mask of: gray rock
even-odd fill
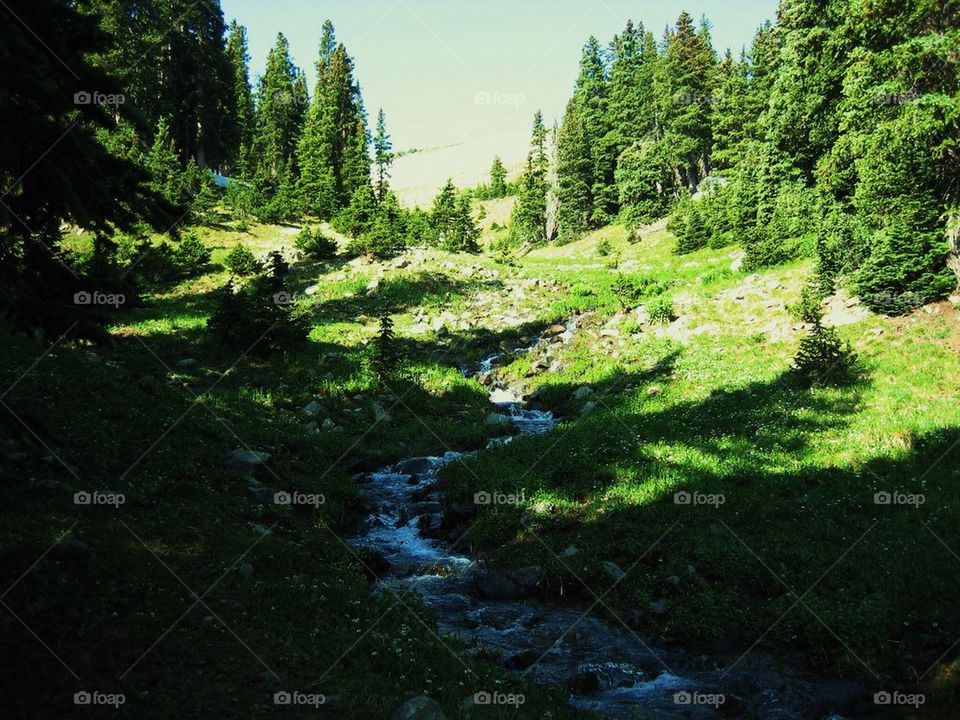
[[[331,430],[337,427],[335,422],[330,418],[325,418],[321,426],[323,430]]]
[[[582,386],[576,390],[573,397],[577,401],[581,401],[585,400],[588,396],[592,394],[593,390],[588,386]]]
[[[270,453],[253,451],[240,448],[236,448],[227,455],[222,465],[227,469],[245,473],[251,473],[260,465],[265,464],[271,457]]]
[[[511,571],[508,575],[509,579],[519,586],[525,593],[533,593],[542,581],[544,572],[542,566],[537,565],[533,565]]]
[[[649,603],[648,608],[649,612],[653,615],[662,617],[668,613],[669,607],[665,600],[660,600]]]
[[[421,695],[408,700],[393,713],[390,720],[447,720],[440,704],[425,695]]]
[[[266,505],[274,503],[274,492],[271,488],[263,487],[250,487],[248,490],[248,496],[255,502]]]
[[[592,401],[588,401],[581,406],[579,411],[581,416],[584,416],[591,412],[596,406],[596,403]]]
[[[575,546],[571,545],[566,548],[560,553],[560,557],[565,558],[571,558],[581,554],[581,550]]]
[[[392,420],[392,416],[386,411],[380,403],[374,402],[373,405],[373,410],[375,421],[380,422],[388,423]]]
[[[254,571],[254,566],[246,561],[237,567],[237,571],[238,575],[245,580],[249,580],[252,576]]]
[[[492,600],[512,600],[521,599],[525,594],[522,587],[505,575],[495,571],[482,571],[475,576],[474,583],[477,591],[482,597]]]
[[[488,426],[503,426],[509,424],[511,421],[510,417],[502,413],[491,412],[491,413],[487,415],[483,423]]]
[[[302,409],[303,414],[309,417],[314,417],[320,412],[321,406],[316,400],[313,400],[306,405]]]
[[[647,395],[652,396],[656,396],[661,395],[663,391],[661,387],[654,385],[650,385],[646,391]]]
[[[610,561],[603,561],[602,566],[604,573],[616,581],[618,581],[625,577],[624,571],[616,564]]]
[[[90,546],[80,541],[69,538],[63,538],[56,543],[51,551],[54,556],[61,559],[84,559],[94,555],[94,549]]]
[[[188,368],[196,366],[199,362],[193,358],[183,358],[176,363],[177,367],[182,368]]]

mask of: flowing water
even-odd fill
[[[854,682],[819,680],[792,670],[762,653],[752,652],[727,673],[738,655],[719,657],[697,655],[674,646],[658,645],[620,623],[604,620],[585,608],[521,600],[490,600],[477,593],[477,575],[485,571],[448,539],[449,528],[444,527],[437,481],[438,470],[467,453],[449,452],[440,457],[412,457],[365,477],[364,491],[371,509],[354,543],[372,548],[390,564],[380,581],[397,594],[417,593],[436,615],[439,635],[455,635],[541,684],[569,687],[572,707],[614,719],[742,717],[769,720],[807,720],[870,717],[870,704],[865,690]],[[508,416],[520,434],[548,433],[557,422],[551,413],[526,407],[517,388],[494,384],[489,395],[498,412]],[[501,356],[495,355],[482,361],[476,373],[490,373]],[[554,342],[567,343],[577,326],[574,320]],[[510,442],[510,436],[489,441],[493,444]]]

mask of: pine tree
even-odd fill
[[[700,181],[709,173],[709,153],[712,143],[709,108],[714,99],[714,73],[716,57],[710,42],[709,29],[704,20],[698,32],[689,14],[682,12],[667,40],[664,64],[669,99],[665,107],[664,140],[675,148],[683,163],[677,170],[691,193],[696,191]]]
[[[537,111],[532,128],[531,143],[516,202],[511,216],[510,233],[514,243],[543,243],[547,238],[546,224],[548,187],[547,175],[549,162],[546,148],[547,133],[541,112]]]
[[[304,129],[297,151],[301,179],[299,191],[307,207],[318,216],[324,218],[332,217],[351,202],[356,191],[370,182],[369,134],[360,89],[353,77],[353,62],[342,43],[337,43],[333,26],[328,20],[324,25],[320,43],[319,57],[316,65],[317,82],[313,100],[307,113]]]
[[[299,99],[296,86],[299,73],[289,57],[289,43],[281,32],[268,55],[266,71],[259,81],[256,106],[256,130],[254,138],[254,154],[259,177],[276,186],[287,168],[297,142],[302,109],[297,107]]]
[[[558,135],[557,148],[557,178],[558,216],[561,238],[566,241],[575,238],[589,229],[593,206],[591,189],[593,177],[589,138],[580,118],[580,104],[573,98],[568,104]]]
[[[385,113],[381,107],[378,113],[376,132],[373,143],[375,156],[374,157],[376,168],[376,179],[375,190],[378,202],[383,199],[388,189],[389,173],[394,157],[392,150],[392,143],[386,129]]]
[[[226,52],[231,71],[231,96],[227,114],[228,120],[225,127],[225,164],[228,171],[238,169],[243,176],[247,172],[254,127],[254,105],[249,76],[249,54],[246,28],[234,20],[229,26]]]
[[[184,173],[177,156],[173,140],[170,134],[169,125],[165,118],[161,118],[154,134],[154,140],[150,151],[145,158],[145,165],[151,176],[151,187],[173,205],[181,205],[185,202],[184,181]]]
[[[506,197],[508,190],[506,180],[507,174],[506,170],[499,155],[495,156],[490,169],[490,176],[489,195],[491,199]]]
[[[127,159],[109,153],[97,135],[115,131],[119,119],[146,135],[148,129],[131,106],[82,102],[93,89],[108,96],[124,94],[118,79],[90,60],[108,55],[111,41],[94,18],[78,14],[72,5],[56,0],[35,0],[18,4],[16,18],[7,6],[0,3],[0,45],[4,59],[3,111],[0,115],[0,177],[5,190],[0,212],[0,309],[24,329],[60,334],[80,322],[73,332],[102,338],[97,328],[105,318],[83,306],[72,310],[74,293],[90,289],[60,257],[61,224],[70,223],[95,233],[98,259],[112,264],[110,237],[118,230],[133,232],[136,225],[145,221],[162,231],[175,220],[174,209],[150,188],[142,169]],[[44,29],[44,40],[23,30],[23,26]]]

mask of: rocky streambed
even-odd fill
[[[533,601],[543,570],[537,566],[506,572],[485,568],[457,548],[451,530],[470,516],[457,517],[457,508],[444,510],[438,480],[439,470],[467,453],[449,452],[439,457],[411,457],[365,476],[363,487],[369,510],[353,543],[371,549],[382,562],[379,583],[397,594],[416,593],[435,614],[440,636],[453,635],[499,659],[503,665],[541,684],[568,688],[571,707],[614,719],[743,717],[767,720],[810,720],[872,717],[872,699],[863,687],[853,682],[819,679],[755,650],[734,665],[740,655],[705,656],[640,635],[626,625],[601,618],[582,607]],[[551,432],[557,421],[551,413],[526,407],[518,389],[492,379],[491,372],[500,357],[495,354],[471,370],[489,386],[491,402],[496,406],[491,424],[513,425],[521,435]],[[575,320],[516,352],[542,350],[541,343],[567,343],[578,328]],[[490,441],[494,444],[510,441],[510,435]]]

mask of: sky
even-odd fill
[[[393,185],[408,203],[422,203],[450,176],[462,187],[483,180],[494,155],[499,154],[510,169],[518,169],[526,155],[533,114],[540,108],[548,126],[560,121],[575,78],[582,45],[592,33],[605,45],[630,20],[641,22],[659,38],[684,8],[696,19],[708,17],[715,46],[720,54],[728,47],[737,52],[749,44],[758,25],[774,18],[778,0],[692,0],[683,5],[658,0],[289,0],[221,0],[226,20],[236,19],[248,28],[252,79],[263,72],[267,53],[281,30],[290,41],[294,62],[305,70],[312,88],[322,22],[329,18],[352,56],[371,124],[382,106],[395,150],[419,150],[398,160],[393,170]]]

